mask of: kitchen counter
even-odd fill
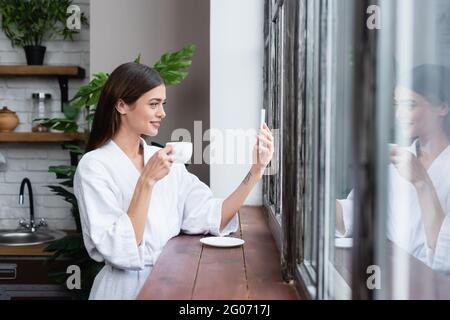
[[[54,254],[51,252],[45,252],[44,249],[48,246],[49,242],[44,244],[35,245],[27,246],[4,246],[0,245],[0,256],[50,256]]]

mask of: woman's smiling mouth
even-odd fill
[[[161,124],[161,122],[159,121],[153,121],[151,122],[150,122],[154,127],[159,128]]]

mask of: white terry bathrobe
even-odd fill
[[[78,203],[85,246],[91,258],[99,262],[104,261],[106,266],[96,276],[89,299],[135,299],[167,241],[181,232],[192,234],[202,234],[225,235],[236,231],[238,227],[238,215],[234,217],[220,233],[222,199],[214,198],[209,187],[187,171],[184,164],[173,163],[169,174],[155,184],[152,194],[143,239],[139,247],[136,242],[134,230],[127,212],[140,174],[134,164],[118,146],[114,141],[110,140],[105,145],[84,155],[77,168],[74,179],[74,192]],[[144,148],[144,164],[159,148],[148,145],[141,137],[141,143]]]
[[[425,231],[423,226],[419,201],[416,190],[413,185],[399,174],[397,169],[391,164],[389,166],[389,179],[387,213],[387,237],[397,245],[434,269],[446,274],[450,274],[450,153],[450,145],[440,153],[440,154],[432,163],[427,172],[433,184],[445,215],[445,218],[439,233],[435,249],[431,249],[426,242]],[[353,228],[353,190],[349,195],[347,199],[342,200],[338,200],[343,209],[343,218],[346,231],[344,235],[336,232],[337,237],[351,237]],[[416,155],[416,151],[417,139],[413,144],[406,149],[410,152]]]

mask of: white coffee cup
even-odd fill
[[[193,146],[191,142],[168,142],[167,145],[172,145],[174,149],[173,153],[175,158],[174,162],[179,163],[187,163],[190,159],[192,155],[193,150]]]

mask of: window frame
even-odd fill
[[[269,127],[279,129],[279,135],[275,135],[275,151],[272,163],[277,166],[277,175],[265,175],[263,178],[263,205],[268,215],[269,227],[274,236],[278,248],[281,252],[283,246],[282,241],[282,221],[283,212],[282,191],[283,181],[282,183],[283,157],[281,151],[283,147],[282,131],[284,127],[282,123],[284,88],[283,76],[284,72],[284,43],[283,16],[283,10],[284,0],[265,0],[264,47],[265,54],[264,81],[264,107],[267,111],[267,122]],[[276,39],[277,32],[279,33]]]

